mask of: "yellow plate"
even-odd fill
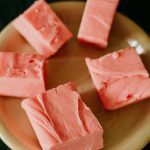
[[[149,38],[137,25],[121,14],[117,13],[115,17],[110,36],[109,45],[106,50],[102,50],[88,46],[79,44],[77,40],[77,34],[81,18],[85,4],[80,2],[61,2],[59,3],[55,3],[51,5],[62,20],[72,32],[75,36],[68,43],[63,46],[57,54],[48,60],[48,78],[47,89],[49,89],[67,81],[72,81],[76,83],[83,99],[85,102],[92,110],[104,128],[104,142],[105,150],[134,150],[141,149],[150,139],[150,100],[145,101],[125,107],[119,110],[107,112],[102,107],[99,100],[98,95],[93,85],[84,60],[85,57],[90,57],[94,58],[99,57],[107,53],[129,46],[129,43],[136,46],[138,50],[142,53],[141,57],[148,70],[150,67],[150,42]],[[30,124],[25,113],[20,107],[21,99],[9,97],[0,97],[0,116],[1,120],[0,127],[0,134],[5,143],[11,148],[17,150],[39,150],[40,147]],[[3,51],[26,52],[35,52],[33,48],[28,44],[20,34],[15,31],[10,23],[2,32],[0,35],[0,50]]]

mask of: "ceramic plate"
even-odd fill
[[[85,102],[92,110],[100,122],[104,129],[104,150],[134,150],[141,149],[150,139],[150,99],[113,111],[105,111],[102,107],[97,93],[94,87],[86,66],[85,63],[85,57],[97,58],[107,53],[129,46],[129,45],[136,46],[138,53],[140,53],[142,59],[146,67],[150,72],[150,41],[148,36],[133,22],[124,16],[118,13],[116,14],[110,35],[109,44],[107,48],[103,50],[80,44],[77,40],[77,34],[85,4],[81,2],[62,2],[51,4],[51,5],[58,15],[73,33],[74,37],[60,49],[58,53],[52,57],[48,59],[48,66],[47,64],[48,76],[47,89],[49,89],[65,82],[70,81],[75,82],[82,97]],[[25,113],[20,105],[22,98],[8,97],[4,97],[0,96],[0,131],[1,137],[4,141],[11,149],[20,150],[37,150],[41,149],[31,126]],[[0,51],[10,51],[19,52],[36,53],[34,49],[30,46],[22,36],[14,29],[10,23],[0,34]]]

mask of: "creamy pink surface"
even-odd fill
[[[101,99],[107,109],[115,109],[129,104],[135,102],[145,99],[150,97],[150,79],[148,78],[143,77],[139,76],[134,76],[136,77],[124,78],[120,79],[115,81],[115,82],[110,83],[109,85],[105,87],[105,89],[100,92]]]
[[[8,52],[0,52],[0,65],[1,63],[0,70],[0,95],[7,96],[26,97],[28,97],[36,95],[45,91],[44,73],[45,65],[45,58],[46,57],[33,54],[18,53]]]
[[[97,90],[98,91],[105,108],[108,109],[115,109],[126,105],[146,98],[150,97],[150,80],[149,75],[135,49],[133,48],[126,48],[106,55],[100,58],[96,59],[92,59],[88,58],[86,59],[86,63],[87,65],[93,81]]]
[[[79,31],[78,36],[79,41],[92,44],[97,46],[101,48],[105,48],[108,44],[108,40],[109,34],[113,20],[114,15],[118,4],[119,0],[87,0],[87,1],[82,19]]]
[[[71,33],[58,17],[55,13],[45,1],[41,0],[34,2],[34,4],[29,8],[21,15],[13,21],[13,24],[17,31],[21,33],[24,37],[33,47],[39,53],[47,57],[48,57],[56,53],[60,47],[72,37],[72,35]]]
[[[103,141],[102,137],[103,131],[98,121],[89,108],[82,101],[80,96],[77,92],[75,86],[71,83],[66,83],[50,90],[45,93],[40,94],[33,98],[26,99],[22,102],[22,106],[26,112],[34,130],[41,145],[42,149],[47,150],[85,150],[89,149],[90,150],[94,150],[99,149],[103,147]]]

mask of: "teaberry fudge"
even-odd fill
[[[26,112],[29,119],[40,143],[43,150],[85,150],[89,149],[90,150],[94,150],[99,149],[103,147],[103,141],[102,137],[103,131],[101,126],[96,118],[88,107],[84,103],[81,99],[80,95],[77,93],[75,85],[70,82],[63,85],[61,85],[46,92],[38,95],[32,98],[25,99],[22,103],[22,107]]]
[[[13,21],[13,25],[16,29],[17,31],[21,33],[24,37],[35,49],[39,53],[47,57],[48,57],[56,53],[61,46],[72,37],[72,34],[71,33],[58,17],[55,13],[50,7],[44,0],[38,0],[40,1],[35,1],[30,8],[29,8],[22,14]]]
[[[87,1],[82,19],[81,24],[79,29],[78,38],[80,42],[89,43],[96,46],[101,48],[105,48],[107,46],[108,42],[109,33],[110,31],[114,16],[119,0],[87,0]]]
[[[88,58],[86,59],[86,63],[87,65],[93,81],[98,92],[100,96],[101,100],[103,104],[106,109],[115,109],[147,98],[150,97],[150,80],[149,75],[142,62],[140,58],[136,52],[135,48],[126,48],[106,55],[97,59],[92,59]]]
[[[45,91],[45,80],[44,82],[45,76],[45,58],[46,57],[33,54],[18,53],[8,52],[0,52],[0,95],[7,96],[26,97],[28,97],[36,95]]]

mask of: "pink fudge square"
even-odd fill
[[[34,130],[40,143],[43,150],[85,150],[89,149],[90,150],[94,150],[99,149],[103,147],[103,141],[102,137],[103,131],[101,126],[98,121],[89,108],[85,105],[81,99],[80,95],[77,93],[76,88],[74,84],[70,82],[47,91],[46,93],[40,94],[33,98],[26,99],[22,102],[22,106],[24,110],[25,110]]]
[[[46,57],[33,54],[18,53],[8,52],[0,52],[0,95],[7,96],[26,97],[34,96],[45,91],[45,80],[44,82],[45,76],[45,58]]]
[[[113,20],[114,15],[118,4],[119,0],[87,0],[84,12],[79,30],[78,37],[79,41],[82,42],[91,44],[101,48],[105,48],[108,44],[108,40],[109,34]]]
[[[62,45],[69,40],[72,36],[71,32],[67,29],[67,28],[58,17],[55,13],[50,7],[44,0],[38,0],[40,1],[35,1],[31,6],[30,8],[29,8],[22,14],[13,21],[13,25],[16,29],[17,31],[21,33],[24,37],[33,47],[38,53],[47,57],[48,57],[55,54]]]
[[[150,97],[150,80],[149,75],[135,49],[133,48],[127,48],[111,53],[97,59],[93,59],[87,58],[86,61],[90,74],[97,90],[100,96],[102,102],[105,108],[109,110],[114,109],[116,109],[124,106]]]

